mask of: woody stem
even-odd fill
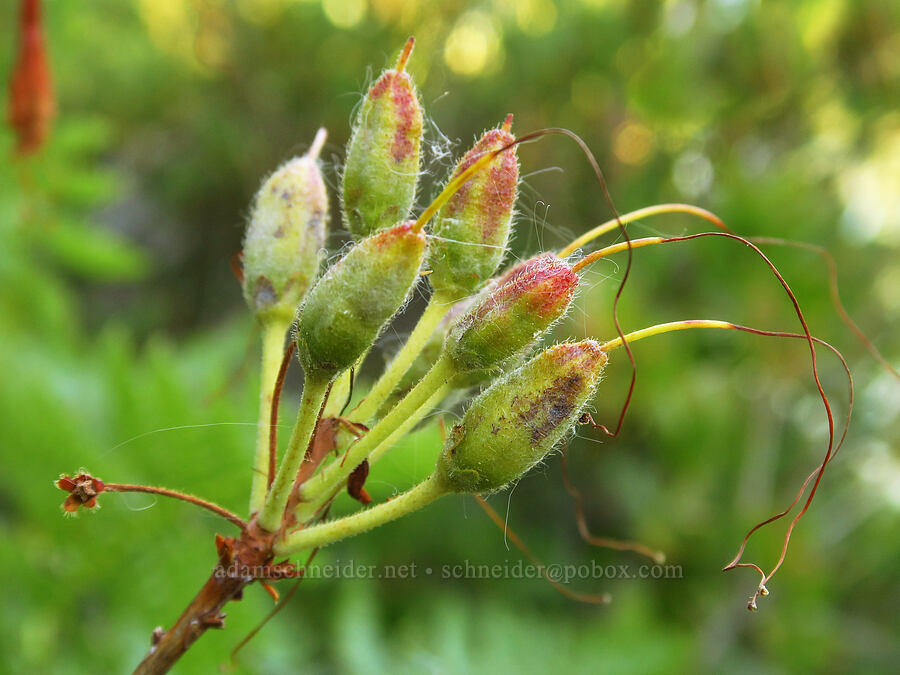
[[[229,574],[220,560],[202,588],[175,622],[151,648],[135,670],[133,675],[157,675],[168,672],[193,644],[210,628],[223,628],[224,615],[220,612],[223,607],[253,581],[252,577],[242,574]],[[271,550],[245,531],[244,535],[234,543],[234,555],[231,565],[236,569],[257,569],[271,561]]]

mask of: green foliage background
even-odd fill
[[[49,1],[44,4],[59,113],[48,147],[33,161],[12,161],[12,132],[0,131],[0,536],[5,595],[0,612],[0,668],[9,672],[122,672],[142,658],[154,625],[170,625],[214,563],[213,535],[228,526],[180,504],[109,494],[99,512],[64,520],[53,478],[82,466],[110,481],[160,484],[201,494],[239,511],[246,509],[257,384],[252,362],[240,369],[256,339],[227,260],[238,249],[251,196],[266,172],[305,147],[320,124],[331,131],[324,158],[334,187],[351,114],[369,77],[390,60],[410,33],[419,38],[412,65],[430,121],[430,167],[422,202],[475,135],[514,111],[517,131],[563,125],[582,135],[598,156],[619,210],[682,199],[713,209],[741,234],[795,238],[826,245],[837,257],[845,305],[894,365],[900,363],[900,162],[900,6],[890,0],[702,1],[544,0],[465,2],[217,0]],[[635,345],[639,388],[622,436],[613,442],[582,428],[569,456],[595,532],[637,539],[664,550],[684,571],[680,580],[584,580],[572,586],[614,595],[609,607],[576,605],[537,580],[444,580],[420,575],[425,566],[516,563],[521,557],[471,500],[451,498],[398,523],[323,551],[319,561],[418,565],[416,580],[311,580],[244,652],[240,672],[835,672],[887,672],[900,661],[898,555],[900,388],[852,338],[829,304],[824,263],[804,251],[770,249],[809,314],[812,330],[845,350],[858,381],[858,406],[844,452],[829,472],[758,615],[744,609],[755,575],[720,572],[749,526],[785,506],[824,450],[824,417],[812,386],[805,346],[736,334],[677,334]],[[797,330],[788,302],[762,264],[734,243],[710,240],[639,251],[620,311],[626,330],[678,318],[722,318],[770,329]],[[514,254],[555,247],[609,216],[595,178],[573,144],[552,137],[520,149],[525,174]],[[590,548],[579,539],[556,457],[492,503],[546,563],[643,564],[637,556]],[[229,606],[228,630],[207,634],[176,670],[208,674],[272,605],[261,589],[250,588],[242,603]],[[370,477],[369,489],[381,500],[429,472],[440,439],[436,424],[421,430]],[[612,337],[611,301],[623,259],[596,269],[560,336]],[[630,373],[618,354],[596,404],[597,421],[615,421]],[[15,2],[0,8],[0,73],[9,73],[15,42]],[[822,351],[823,380],[842,416],[847,401],[839,365]],[[633,234],[697,232],[687,217],[665,216],[633,227]],[[784,529],[776,525],[749,548],[749,559],[774,563]],[[411,322],[407,316],[385,340],[389,350]],[[297,402],[297,383],[291,381],[283,411]],[[346,239],[333,223],[333,251]]]

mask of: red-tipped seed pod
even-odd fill
[[[517,192],[519,172],[515,146],[497,156],[459,189],[440,210],[432,227],[432,240],[429,250],[429,261],[432,272],[429,279],[436,293],[452,300],[463,298],[477,291],[495,272],[506,251]],[[450,179],[454,179],[487,153],[499,150],[516,140],[509,130],[512,119],[510,114],[502,128],[487,131],[458,164]]]
[[[532,344],[536,338],[564,315],[573,299],[578,280],[570,265],[551,253],[531,260],[516,269],[514,274],[505,275],[506,281],[481,297],[467,313],[460,318],[450,331],[445,342],[445,351],[457,370],[463,372],[494,367]]]
[[[410,38],[395,68],[386,70],[369,90],[360,108],[348,147],[343,177],[343,191],[342,196],[345,224],[356,238],[364,237],[401,221],[407,217],[413,205],[420,167],[423,121],[422,110],[411,76],[403,70],[413,45],[414,39]]]

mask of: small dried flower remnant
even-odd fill
[[[75,514],[80,506],[89,509],[97,508],[97,496],[105,490],[105,485],[102,481],[82,472],[73,477],[63,474],[55,483],[56,487],[69,493],[61,508],[68,514]]]

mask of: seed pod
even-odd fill
[[[495,272],[506,250],[517,192],[519,174],[516,148],[511,148],[496,157],[458,190],[437,214],[432,229],[432,242],[429,249],[429,261],[432,273],[428,278],[436,293],[454,299],[463,298],[477,291]],[[451,178],[455,178],[487,153],[501,149],[516,140],[509,130],[513,117],[509,114],[502,128],[487,131],[458,164]]]
[[[299,357],[308,376],[331,378],[354,364],[375,341],[384,326],[405,302],[418,277],[419,270],[424,258],[426,238],[413,222],[407,222],[375,234],[355,244],[346,255],[326,272],[310,291],[299,313],[299,324],[296,336]]]
[[[543,459],[574,425],[598,383],[608,357],[596,341],[587,340],[579,343],[565,343],[547,349],[490,387],[474,401],[459,424],[453,428],[438,460],[436,472],[438,480],[449,490],[462,493],[484,493],[499,490],[518,478]]]
[[[546,254],[517,267],[514,273],[505,275],[506,280],[493,291],[484,295],[450,330],[444,347],[454,366],[461,372],[492,368],[526,348],[564,314],[573,297],[579,279],[568,263],[552,254]]]
[[[423,122],[421,106],[411,77],[403,70],[411,52],[414,40],[410,38],[395,68],[383,72],[365,97],[359,111],[348,147],[343,177],[343,205],[345,225],[356,238],[362,238],[403,220],[407,217],[413,205],[420,166]]]
[[[321,131],[310,154],[290,160],[274,172],[263,184],[256,196],[243,247],[244,295],[252,311],[262,320],[277,316],[289,323],[293,318],[297,308],[317,273],[324,244],[328,212],[327,193],[316,158],[325,133]]]

